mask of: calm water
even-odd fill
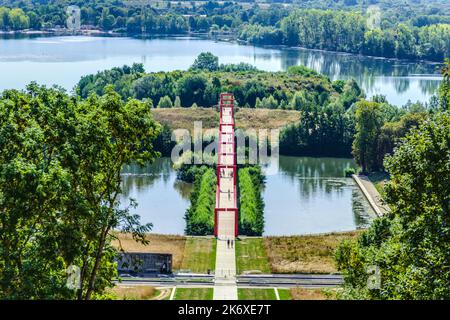
[[[221,63],[248,62],[263,70],[275,71],[284,70],[293,65],[305,65],[327,75],[332,79],[356,79],[369,96],[378,93],[386,95],[391,104],[401,105],[409,101],[426,101],[437,89],[441,78],[435,64],[408,62],[372,58],[343,54],[300,49],[274,49],[249,46],[203,39],[182,37],[177,38],[140,39],[116,37],[92,37],[78,36],[74,37],[44,37],[0,39],[0,89],[11,88],[22,88],[32,80],[48,85],[57,84],[71,91],[81,76],[117,66],[139,62],[144,63],[146,71],[165,71],[188,68],[200,52],[209,51],[218,56]]]
[[[353,159],[328,158],[294,157],[280,156],[279,162],[272,162],[266,171],[274,174],[267,174],[266,186],[264,191],[265,211],[265,235],[289,235],[323,233],[335,231],[348,231],[367,227],[375,215],[363,194],[352,179],[343,177],[344,168],[356,166]]]
[[[322,233],[326,232],[354,230],[368,225],[375,215],[366,200],[351,178],[342,178],[344,169],[355,164],[349,159],[293,157],[285,157],[281,156],[279,162],[272,162],[269,167],[265,169],[267,173],[267,183],[264,191],[265,209],[265,235],[284,235]],[[190,185],[177,181],[175,172],[171,169],[171,158],[160,158],[152,165],[142,168],[134,166],[126,168],[124,175],[124,188],[125,194],[122,201],[125,205],[127,197],[135,198],[139,205],[133,211],[141,216],[141,222],[150,222],[154,224],[153,232],[160,233],[183,234],[185,225],[184,214],[189,204]]]
[[[129,166],[125,168],[122,176],[123,180],[123,189],[124,193],[121,201],[124,206],[128,205],[130,197],[138,202],[138,206],[130,211],[140,215],[142,223],[153,223],[153,232],[168,234],[183,234],[185,226],[184,214],[189,205],[189,196],[191,185],[183,182],[176,179],[176,173],[172,168],[172,163],[170,158],[159,158],[152,164],[145,167],[135,166]]]

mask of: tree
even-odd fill
[[[181,106],[181,101],[179,96],[176,96],[174,103],[174,107],[176,108],[180,108]]]
[[[377,138],[379,135],[382,124],[382,119],[380,107],[380,104],[363,100],[357,103],[355,116],[356,126],[356,132],[353,144],[353,154],[356,160],[361,167],[363,172],[374,171],[378,169],[377,162],[377,156],[376,152],[377,146]]]
[[[158,108],[172,108],[172,102],[170,98],[171,97],[165,96],[160,99],[158,104]]]
[[[446,110],[450,110],[450,59],[446,59],[445,62],[444,66],[442,70],[443,80],[440,86],[439,91],[439,102],[441,110],[445,111]]]
[[[338,270],[343,272],[345,283],[344,298],[374,299],[433,299],[437,300],[450,298],[450,230],[448,226],[450,222],[449,196],[450,192],[450,167],[449,163],[450,145],[448,134],[450,130],[450,114],[446,113],[438,113],[408,134],[396,149],[393,155],[386,158],[385,166],[391,177],[384,190],[384,197],[392,212],[375,220],[371,227],[355,241],[343,243],[338,249],[336,255]],[[368,275],[367,270],[369,266],[376,266],[380,269],[381,289],[369,289],[367,285]]]
[[[29,28],[29,20],[28,15],[27,17],[22,9],[14,8],[16,9],[11,9],[8,16],[9,26],[14,30],[21,30]]]
[[[207,84],[207,80],[204,76],[196,74],[187,74],[178,81],[177,86],[177,92],[179,96],[184,107],[188,107],[195,103],[203,106],[203,100],[204,94]]]
[[[117,271],[114,262],[116,251],[111,245],[113,228],[132,233],[134,238],[145,243],[144,232],[149,231],[152,225],[140,225],[138,216],[129,213],[129,206],[122,206],[117,198],[121,192],[121,174],[123,166],[132,162],[141,164],[154,159],[157,154],[153,149],[152,143],[159,132],[159,125],[154,121],[146,104],[133,100],[123,102],[111,87],[106,87],[103,97],[92,95],[86,100],[81,102],[58,89],[48,89],[31,84],[25,93],[7,89],[0,97],[0,135],[5,138],[0,140],[0,297],[12,299],[88,299],[101,297],[106,288],[113,285],[112,280]],[[76,292],[66,288],[66,269],[71,265],[80,266],[81,289]]]
[[[191,67],[192,69],[196,70],[200,70],[215,71],[219,69],[219,64],[218,57],[209,52],[203,52],[199,54],[199,55],[196,59]]]

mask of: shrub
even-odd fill
[[[252,236],[258,236],[262,235],[264,227],[264,203],[261,194],[264,183],[264,177],[259,167],[246,167],[238,171],[239,187],[239,233],[242,234]]]
[[[191,206],[187,209],[185,217],[186,221],[186,235],[208,235],[213,233],[214,227],[214,215],[215,199],[216,177],[215,170],[211,168],[206,168],[203,174],[199,174],[195,176],[194,189],[191,194]]]
[[[344,169],[344,173],[345,177],[351,177],[352,175],[357,173],[357,169],[356,169],[352,167],[349,167]]]

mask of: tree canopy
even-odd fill
[[[152,142],[159,132],[159,125],[154,121],[146,104],[135,100],[124,102],[109,86],[102,96],[92,95],[84,101],[68,96],[62,89],[42,87],[31,83],[26,91],[6,90],[0,96],[0,297],[6,299],[89,299],[102,297],[106,288],[112,285],[112,280],[116,272],[115,262],[116,250],[111,245],[115,228],[131,232],[136,239],[143,241],[143,233],[150,230],[151,225],[140,225],[138,216],[130,214],[128,208],[135,205],[134,201],[121,204],[118,197],[121,192],[121,172],[124,165],[132,162],[141,163],[153,160],[158,155],[153,149]],[[80,268],[81,289],[73,291],[66,287],[67,269],[71,264]]]

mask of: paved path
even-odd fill
[[[381,196],[378,191],[374,185],[367,176],[363,175],[351,175],[356,182],[369,202],[371,206],[374,210],[378,216],[382,216],[391,210],[390,209],[387,204],[385,204]]]
[[[234,129],[233,106],[232,96],[226,95],[221,95],[221,114],[219,135],[218,180],[216,204],[217,220],[217,238],[216,261],[214,289],[213,300],[237,300],[236,269],[236,261],[234,244],[236,231],[235,228],[237,209],[237,200],[235,181],[236,176],[234,134]]]

